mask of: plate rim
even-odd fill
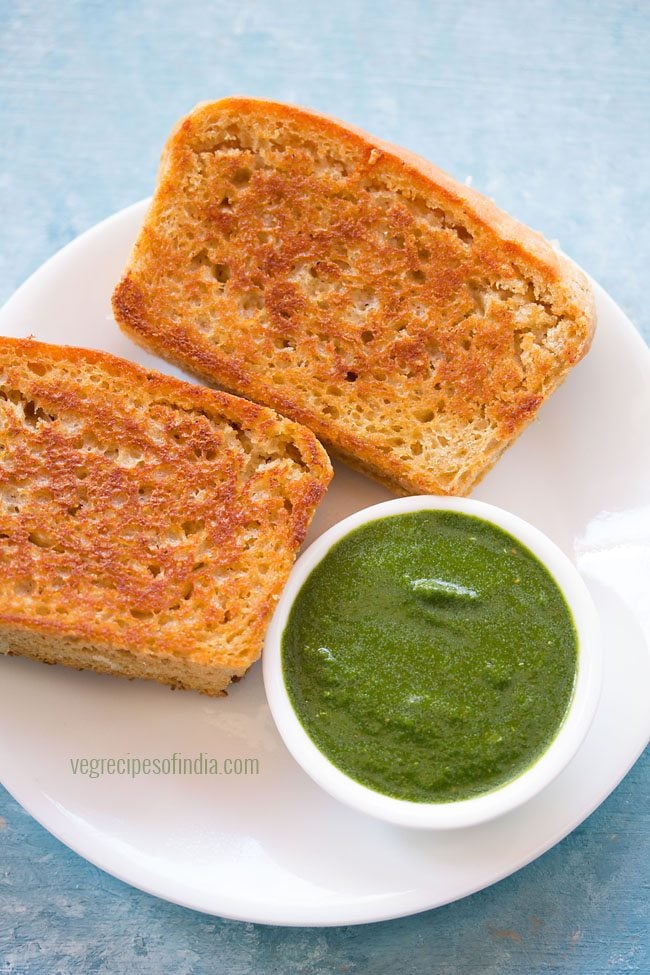
[[[71,821],[51,805],[54,801],[49,795],[43,811],[38,809],[38,791],[21,775],[10,787],[5,780],[5,770],[0,768],[0,782],[16,802],[43,828],[76,854],[127,885],[174,904],[209,915],[250,923],[287,927],[326,927],[375,923],[413,915],[444,906],[488,888],[518,871],[558,844],[593,813],[617,787],[643,753],[648,743],[646,739],[621,770],[617,778],[586,807],[568,828],[561,828],[554,832],[552,838],[537,844],[518,860],[497,873],[489,882],[469,886],[464,893],[441,900],[437,896],[433,903],[425,903],[420,891],[397,895],[391,892],[384,895],[390,904],[399,898],[401,902],[399,907],[376,909],[382,895],[371,895],[358,899],[352,910],[348,904],[342,914],[335,903],[321,903],[316,907],[295,904],[296,911],[302,915],[300,920],[274,916],[257,901],[254,909],[245,909],[244,900],[218,892],[224,904],[206,904],[206,897],[201,892],[195,899],[174,893],[174,880],[161,877],[159,885],[134,878],[111,862],[111,857],[93,853],[92,834],[83,834],[78,841],[69,825]],[[137,214],[143,217],[151,199],[146,197],[109,215],[70,240],[35,269],[0,308],[0,324],[29,293],[35,277],[55,272],[60,261],[68,259],[71,253],[110,230],[111,225],[125,221]],[[617,314],[617,327],[622,329],[626,340],[636,346],[637,353],[644,361],[650,384],[650,349],[625,312],[605,290],[588,275],[591,284],[597,296],[613,306]],[[370,901],[375,905],[375,911],[364,910]],[[284,903],[284,914],[292,910],[291,905]],[[49,810],[54,812],[49,818],[45,813]],[[160,359],[162,372],[166,364]]]

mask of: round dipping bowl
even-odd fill
[[[540,531],[522,519],[493,505],[469,499],[428,496],[416,496],[387,501],[357,512],[326,531],[298,559],[281,596],[266,636],[263,657],[263,675],[268,702],[278,730],[291,754],[313,780],[335,798],[360,811],[391,823],[403,826],[433,829],[446,829],[476,825],[512,810],[537,794],[563,770],[575,754],[586,735],[597,707],[601,684],[601,651],[597,611],[585,584],[574,566],[564,553]],[[391,516],[423,511],[449,511],[474,516],[507,532],[532,553],[550,573],[563,595],[573,618],[577,639],[577,668],[572,697],[556,736],[534,764],[495,790],[464,799],[436,802],[420,802],[391,797],[365,786],[342,771],[321,752],[302,725],[294,709],[285,684],[282,659],[282,638],[294,601],[311,572],[335,544],[361,525]]]

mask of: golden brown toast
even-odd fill
[[[260,653],[264,631],[315,508],[332,477],[326,453],[309,430],[268,410],[231,395],[185,383],[102,353],[42,344],[33,340],[0,339],[0,651],[130,677],[142,677],[218,695],[232,679],[240,678]]]
[[[304,424],[346,460],[402,493],[467,493],[534,416],[540,406],[589,348],[595,323],[593,298],[585,276],[541,237],[497,209],[490,201],[413,155],[330,118],[289,106],[244,97],[198,106],[174,131],[164,151],[156,194],[113,302],[117,321],[136,341],[216,384],[263,403]]]

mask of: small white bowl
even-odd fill
[[[428,496],[415,496],[387,501],[357,512],[326,531],[298,558],[278,604],[266,636],[263,657],[263,675],[268,702],[279,732],[293,757],[320,786],[337,799],[363,812],[397,825],[434,829],[445,829],[469,826],[487,821],[515,808],[539,792],[561,772],[575,754],[587,733],[596,709],[600,693],[602,664],[598,615],[586,586],[574,566],[561,550],[540,531],[522,519],[493,505],[469,499]],[[578,640],[578,663],[573,695],[565,718],[553,742],[531,767],[496,790],[465,800],[436,803],[415,802],[393,798],[375,791],[359,783],[340,770],[318,749],[301,724],[292,706],[283,677],[281,653],[282,637],[293,602],[310,573],[336,543],[353,530],[366,523],[390,516],[423,510],[450,510],[478,517],[503,529],[529,549],[547,568],[562,591],[573,616]]]

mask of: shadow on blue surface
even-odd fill
[[[3,872],[0,881],[0,958],[3,972],[24,975],[61,972],[90,975],[133,969],[144,975],[182,975],[214,971],[292,975],[371,972],[375,975],[422,972],[449,975],[479,972],[483,975],[536,975],[543,972],[584,973],[643,973],[650,967],[647,936],[650,925],[650,904],[634,892],[644,890],[650,858],[650,807],[634,812],[650,778],[650,756],[645,755],[606,803],[561,844],[517,874],[487,890],[452,905],[409,918],[360,927],[284,929],[217,919],[171,905],[132,889],[86,863],[41,829],[5,792],[0,802],[5,816],[0,833]]]
[[[415,150],[488,194],[516,216],[554,238],[608,289],[650,339],[647,293],[650,185],[648,110],[650,87],[650,20],[648,4],[621,0],[593,3],[586,0],[406,0],[393,4],[377,0],[262,0],[105,2],[98,0],[0,2],[0,301],[59,246],[103,217],[151,192],[159,150],[173,122],[197,101],[242,92],[300,102],[342,117]],[[645,756],[605,805],[563,843],[517,875],[465,901],[413,918],[360,928],[286,930],[222,921],[174,907],[126,887],[71,854],[0,792],[0,971],[9,975],[94,975],[130,971],[159,975],[212,972],[323,975],[327,973],[432,973],[440,975],[530,975],[560,973],[624,975],[649,972],[650,899],[648,894],[650,761]]]

